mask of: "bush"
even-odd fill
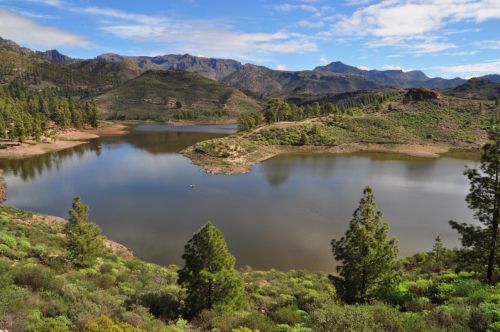
[[[290,305],[292,306],[288,306],[280,308],[271,314],[272,319],[277,323],[284,324],[292,325],[301,323],[307,319],[307,314],[305,311],[301,310],[295,305]]]
[[[68,319],[64,316],[60,316],[55,318],[50,317],[48,318],[43,318],[39,320],[35,323],[28,325],[28,331],[33,332],[65,332],[69,331],[70,323]]]
[[[3,244],[10,248],[14,249],[17,245],[17,240],[13,237],[7,234],[0,232],[0,244]]]
[[[49,269],[45,267],[38,265],[25,265],[18,267],[14,273],[14,280],[15,284],[30,287],[34,291],[45,289],[46,290],[51,289],[51,286],[54,285],[53,280],[55,277],[54,273]]]
[[[142,296],[140,300],[140,304],[145,307],[148,308],[151,314],[160,319],[167,321],[173,320],[179,317],[181,313],[181,305],[178,299],[174,295],[167,293],[161,292],[159,293],[149,293]]]
[[[85,325],[84,332],[138,332],[143,331],[132,326],[128,324],[116,323],[110,318],[102,314],[100,317],[94,320],[89,322]]]

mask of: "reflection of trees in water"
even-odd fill
[[[53,169],[59,170],[65,160],[71,159],[75,156],[80,159],[88,152],[95,152],[98,157],[101,152],[101,143],[97,140],[93,140],[88,143],[76,146],[72,148],[46,154],[35,156],[20,160],[0,160],[0,167],[4,172],[6,174],[12,174],[20,178],[24,181],[29,180],[34,180],[37,176],[42,175],[44,171],[49,171]]]
[[[291,175],[292,173],[297,172],[301,174],[306,174],[325,177],[331,176],[336,167],[336,160],[334,156],[326,154],[312,153],[293,153],[289,154],[283,154],[264,162],[262,166],[269,184],[275,186],[279,186],[285,183]]]
[[[273,186],[277,187],[285,183],[288,179],[294,167],[292,162],[287,158],[279,156],[263,163],[262,168],[265,174],[266,174],[266,178],[269,184]]]
[[[121,137],[121,142],[126,142],[142,150],[144,150],[152,154],[171,153],[176,153],[191,145],[201,141],[213,138],[226,136],[223,134],[188,132],[181,132],[183,131],[176,132],[172,131],[166,132],[162,132],[144,131],[146,132],[137,131],[125,136]]]

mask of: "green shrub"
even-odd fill
[[[291,325],[298,324],[305,321],[307,318],[307,314],[305,311],[301,310],[295,305],[291,305],[284,307],[280,308],[271,314],[272,319],[277,323]]]
[[[23,265],[18,267],[17,267],[14,273],[14,280],[15,284],[30,287],[34,291],[45,289],[50,289],[53,284],[53,280],[55,277],[54,273],[49,269],[40,265]]]
[[[50,317],[46,318],[42,318],[35,323],[28,325],[28,332],[65,332],[69,331],[70,326],[70,322],[67,317],[60,316],[55,318]]]
[[[17,245],[17,240],[13,237],[9,235],[2,232],[0,232],[0,244],[3,244],[10,248],[14,249]]]

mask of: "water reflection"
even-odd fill
[[[208,220],[212,220],[223,232],[240,266],[249,265],[259,269],[276,268],[280,269],[301,268],[332,270],[334,265],[329,246],[330,238],[342,235],[366,185],[371,184],[375,189],[380,206],[391,225],[391,233],[401,238],[401,254],[430,249],[435,235],[440,233],[448,245],[457,245],[457,237],[446,222],[451,219],[469,221],[471,215],[464,202],[468,184],[462,173],[465,163],[474,166],[477,161],[449,156],[438,159],[428,159],[372,154],[337,155],[303,154],[282,155],[257,166],[250,173],[232,176],[208,175],[177,152],[196,141],[227,134],[213,129],[142,127],[126,136],[106,138],[53,154],[17,161],[1,161],[9,188],[7,204],[44,213],[65,216],[74,196],[78,195],[91,206],[91,219],[99,224],[108,236],[132,248],[138,256],[162,264],[180,263],[184,244],[197,229]]]

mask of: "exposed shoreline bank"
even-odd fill
[[[0,149],[0,159],[22,159],[53,152],[63,150],[87,143],[91,140],[101,137],[108,136],[123,135],[129,133],[129,128],[132,124],[120,122],[100,122],[101,127],[89,129],[72,129],[59,132],[52,141],[40,142],[41,143],[31,142],[19,143],[11,141],[4,142],[5,146],[3,149]]]
[[[237,157],[220,158],[197,152],[194,146],[189,147],[180,152],[185,156],[189,158],[194,164],[200,166],[209,174],[218,174],[229,175],[245,173],[249,172],[253,166],[257,164],[282,154],[303,152],[312,153],[339,154],[345,154],[359,152],[368,152],[393,153],[416,157],[427,158],[438,158],[442,155],[455,150],[450,146],[437,144],[433,145],[413,144],[366,144],[352,143],[335,146],[259,146],[257,150],[241,156]],[[462,151],[478,152],[479,150],[475,148],[459,149]]]

